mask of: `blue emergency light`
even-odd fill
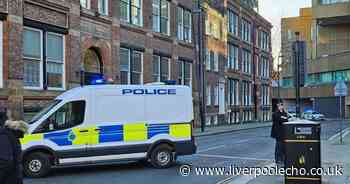
[[[167,85],[176,85],[177,81],[175,80],[165,80],[167,81],[162,81]]]
[[[92,79],[90,83],[92,84],[90,85],[101,85],[106,83],[105,79],[101,78],[96,78],[98,79]]]

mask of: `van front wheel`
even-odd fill
[[[151,163],[153,167],[160,169],[167,168],[171,167],[174,162],[175,158],[174,159],[173,149],[169,146],[165,144],[160,144],[162,145],[158,145],[151,153],[150,158],[150,163]]]
[[[28,157],[24,159],[23,166],[24,174],[29,177],[36,178],[44,177],[45,176],[49,173],[51,166],[50,162],[49,155],[40,152],[36,152],[26,156]]]

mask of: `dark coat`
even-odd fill
[[[271,137],[274,138],[279,141],[283,140],[284,134],[283,127],[283,123],[288,122],[288,115],[285,111],[281,112],[279,111],[277,111],[273,113],[272,117],[273,123],[271,131]]]
[[[0,183],[3,184],[21,184],[23,183],[22,164],[22,153],[20,141],[19,139],[24,136],[22,131],[6,128],[0,128],[0,149],[1,147],[0,156]]]

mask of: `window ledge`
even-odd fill
[[[194,45],[191,41],[190,43],[182,40],[177,40],[178,44],[189,48],[194,48]]]
[[[143,34],[145,34],[148,32],[141,26],[137,25],[126,22],[122,20],[120,22],[121,28],[127,29],[131,31]]]
[[[172,42],[173,38],[169,35],[162,33],[157,32],[153,32],[153,36],[156,38],[169,42]]]

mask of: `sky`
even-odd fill
[[[299,14],[299,9],[305,7],[311,7],[312,3],[312,0],[259,0],[259,9],[260,7],[259,13],[273,24],[272,34],[272,38],[273,56],[276,57],[279,55],[280,48],[281,44],[280,28],[281,22],[281,18],[284,17],[289,17],[298,16]]]

